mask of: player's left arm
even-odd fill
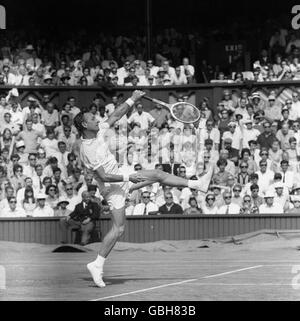
[[[128,99],[118,107],[106,121],[109,125],[110,127],[112,126],[124,116],[141,97],[145,94],[143,91],[135,90],[130,98]]]

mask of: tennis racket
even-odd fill
[[[184,102],[178,102],[173,104],[169,104],[157,99],[152,98],[148,96],[145,95],[141,97],[147,100],[149,100],[157,104],[159,104],[169,109],[170,112],[173,118],[183,123],[189,124],[197,122],[200,118],[201,115],[199,109],[195,106],[190,103]]]

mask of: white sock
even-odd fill
[[[105,258],[99,255],[98,255],[95,261],[93,262],[97,263],[95,264],[101,267],[103,267],[105,260]]]
[[[199,181],[197,180],[188,180],[188,187],[192,189],[197,189],[199,186]]]

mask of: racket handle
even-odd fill
[[[141,97],[143,98],[150,101],[152,101],[156,100],[146,95],[145,95]]]

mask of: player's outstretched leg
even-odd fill
[[[199,190],[205,193],[207,193],[213,174],[213,167],[211,166],[206,174],[197,180],[190,180],[186,179],[173,175],[167,173],[160,170],[143,170],[138,172],[147,179],[145,182],[135,184],[130,188],[130,192],[135,190],[152,184],[156,182],[166,185],[176,187],[187,187]]]
[[[91,274],[93,278],[95,284],[99,287],[104,287],[106,286],[103,280],[103,268],[106,258],[109,254],[115,245],[119,238],[123,235],[125,227],[125,209],[123,206],[121,209],[117,209],[113,208],[112,211],[112,220],[113,222],[112,227],[108,233],[107,233],[102,242],[101,248],[97,257],[96,260],[88,264],[87,263],[87,268]]]

